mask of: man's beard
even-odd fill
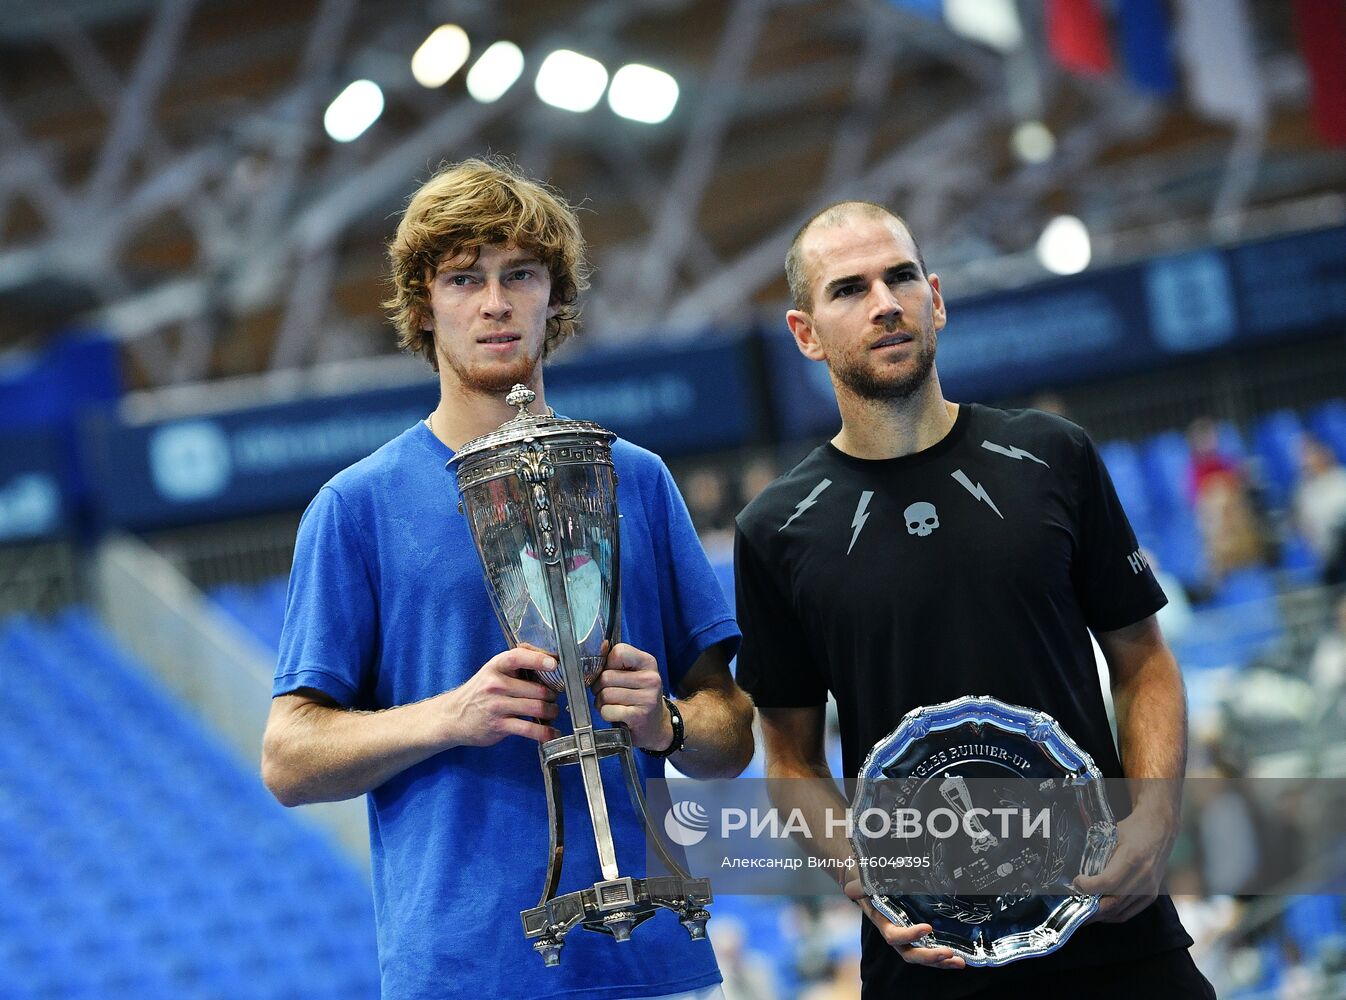
[[[507,394],[516,384],[531,384],[541,357],[520,356],[508,364],[486,363],[464,364],[450,360],[449,364],[464,388],[474,392],[494,396]]]
[[[926,383],[933,368],[935,353],[933,339],[921,337],[912,343],[918,347],[909,364],[901,368],[889,368],[878,370],[871,366],[842,360],[829,363],[831,373],[838,383],[860,398],[877,402],[884,402],[907,399]]]

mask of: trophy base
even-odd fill
[[[617,941],[629,941],[633,929],[663,908],[676,912],[693,940],[704,940],[709,913],[706,909],[713,899],[708,879],[668,875],[643,878],[626,877],[595,883],[592,887],[552,898],[541,905],[521,912],[525,935],[548,967],[558,965],[565,936],[577,926],[611,935]]]

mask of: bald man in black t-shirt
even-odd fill
[[[1054,991],[1083,996],[1214,997],[1186,950],[1192,943],[1159,886],[1177,828],[1186,743],[1185,701],[1180,674],[1153,617],[1166,600],[1144,559],[1092,441],[1068,420],[1034,411],[1007,411],[944,400],[935,364],[936,339],[947,318],[937,276],[928,272],[906,223],[877,204],[848,201],[821,211],[801,227],[786,262],[794,303],[786,318],[801,353],[828,366],[843,422],[837,435],[763,492],[739,515],[736,554],[739,619],[744,633],[737,678],[760,708],[769,778],[813,779],[831,805],[846,805],[828,774],[823,742],[826,695],[838,702],[845,776],[854,778],[868,750],[914,708],[976,693],[1047,711],[1091,757],[1106,778],[1167,779],[1140,784],[1130,814],[1119,820],[1117,849],[1103,873],[1076,883],[1102,899],[1095,919],[1053,954],[997,968],[967,969],[950,948],[917,946],[931,926],[899,927],[872,907],[852,875],[844,889],[865,911],[862,972],[865,997],[1038,995]],[[1113,744],[1089,636],[1092,630],[1107,660],[1117,709],[1120,750]],[[837,838],[812,842],[814,852],[849,859],[849,845]]]

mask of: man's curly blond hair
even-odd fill
[[[583,237],[573,208],[554,190],[525,176],[517,166],[504,158],[472,159],[444,165],[412,195],[388,249],[393,293],[382,305],[399,332],[399,347],[422,356],[438,370],[433,333],[425,328],[430,320],[430,281],[444,262],[466,259],[469,265],[486,245],[508,244],[533,255],[547,268],[551,279],[550,303],[560,307],[547,322],[544,357],[576,332],[579,316],[578,297],[588,286],[588,268]]]

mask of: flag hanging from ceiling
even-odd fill
[[[1177,82],[1172,57],[1172,33],[1165,0],[1121,0],[1118,14],[1121,36],[1121,48],[1128,76],[1140,88],[1155,94],[1168,95],[1176,92]]]
[[[1080,74],[1097,75],[1111,71],[1113,64],[1106,20],[1096,0],[1047,0],[1045,11],[1047,42],[1052,55],[1063,68]]]
[[[1246,0],[1179,0],[1177,37],[1189,100],[1197,111],[1208,117],[1248,127],[1264,123],[1267,115],[1265,90],[1256,51]]]
[[[1346,146],[1346,0],[1295,0],[1294,8],[1297,33],[1309,75],[1312,100],[1312,114],[1315,127],[1324,140],[1334,145]]]

